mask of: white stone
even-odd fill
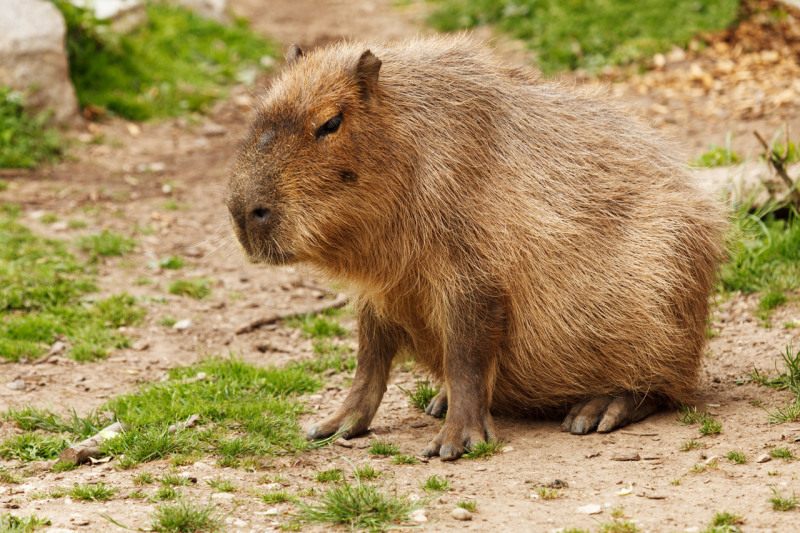
[[[185,330],[190,328],[193,324],[191,319],[184,319],[177,322],[173,325],[173,329],[180,330]]]
[[[69,75],[68,60],[65,48],[66,25],[60,12],[51,2],[44,0],[0,0],[0,83],[27,94],[26,104],[35,109],[52,109],[54,120],[61,123],[72,123],[78,119],[78,108],[74,90]]]
[[[457,520],[467,521],[472,520],[472,513],[465,509],[460,507],[455,507],[451,512],[451,516]]]
[[[267,491],[271,491],[280,490],[282,486],[280,483],[272,483],[265,485],[264,488]]]
[[[195,12],[199,15],[206,18],[211,19],[224,24],[229,22],[229,18],[227,12],[227,0],[177,0],[177,3]]]
[[[417,509],[409,514],[409,519],[414,522],[422,523],[426,523],[428,520],[427,515],[427,511],[424,509]]]
[[[234,497],[233,494],[229,493],[214,493],[211,497],[212,500],[222,501],[226,501],[228,502],[232,501]]]
[[[143,24],[147,21],[147,17],[146,6],[142,0],[69,0],[70,3],[81,8],[93,11],[96,18],[100,20],[106,20],[110,21],[110,27],[113,31],[121,33],[126,33]]]
[[[576,509],[576,513],[589,515],[600,514],[602,511],[602,506],[599,504],[587,504]]]

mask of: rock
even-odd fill
[[[248,523],[243,520],[239,519],[235,519],[232,523],[234,526],[239,527],[243,527],[247,526]]]
[[[342,438],[338,438],[334,443],[335,445],[346,448],[352,448],[354,447],[354,443],[350,441],[346,440]]]
[[[150,343],[147,341],[142,339],[142,340],[137,341],[132,347],[135,351],[142,351],[146,350],[150,347]]]
[[[206,18],[225,24],[229,22],[229,18],[227,12],[227,0],[177,0],[178,4],[189,9]]]
[[[60,12],[51,2],[44,0],[0,0],[0,77],[2,84],[27,94],[26,105],[39,110],[52,109],[54,121],[65,124],[78,122],[78,107],[74,89],[70,80],[67,54],[65,47],[66,24]]]
[[[208,122],[203,125],[202,130],[203,135],[210,137],[213,136],[220,136],[225,135],[227,131],[226,128],[214,122]]]
[[[426,523],[428,520],[427,515],[427,511],[424,509],[417,509],[409,514],[409,519],[414,522],[421,523]]]
[[[109,21],[110,29],[115,32],[120,33],[127,33],[139,26],[147,22],[147,17],[146,6],[142,0],[69,0],[70,3],[81,8],[93,11],[95,18],[104,21]]]
[[[234,499],[234,495],[230,493],[213,493],[210,499],[222,502],[230,502]]]
[[[546,485],[547,487],[557,489],[568,488],[569,486],[567,482],[559,479],[556,479]]]
[[[767,454],[762,454],[757,458],[755,462],[758,463],[764,463],[768,462],[773,458],[769,455]]]
[[[466,521],[472,520],[472,513],[465,509],[460,507],[455,507],[451,512],[451,516],[457,520]]]
[[[24,380],[20,379],[18,379],[7,383],[7,385],[6,385],[9,389],[14,390],[23,390],[26,388],[26,384]]]
[[[183,319],[173,324],[173,329],[178,330],[186,330],[192,327],[193,323],[191,319]]]
[[[264,489],[267,491],[273,491],[280,490],[283,486],[279,483],[270,483],[266,485],[265,484]]]
[[[635,453],[622,453],[613,455],[611,459],[613,461],[637,461],[641,460],[640,454],[633,452]]]
[[[587,504],[576,509],[577,514],[584,514],[589,515],[600,514],[602,511],[602,506],[599,504]]]

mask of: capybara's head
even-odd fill
[[[260,101],[249,133],[240,150],[235,170],[228,186],[227,203],[236,235],[251,261],[282,265],[302,261],[325,265],[330,257],[355,245],[385,209],[375,205],[388,203],[374,197],[392,197],[391,184],[374,182],[381,176],[392,143],[385,138],[387,117],[381,115],[379,77],[382,62],[363,46],[356,52],[351,44],[306,54],[294,45],[287,55],[287,66]]]

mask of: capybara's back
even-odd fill
[[[666,399],[685,401],[691,397],[704,345],[708,299],[723,250],[724,215],[720,206],[692,184],[688,168],[650,131],[595,95],[546,81],[523,69],[506,67],[462,38],[435,38],[390,45],[343,43],[297,56],[266,96],[231,185],[230,205],[240,240],[251,256],[271,262],[304,261],[349,284],[358,297],[360,337],[359,373],[363,370],[341,412],[310,431],[315,438],[354,423],[351,434],[365,431],[380,400],[388,373],[381,362],[406,349],[442,382],[444,390],[428,410],[436,415],[449,408],[446,426],[426,452],[450,456],[492,430],[490,416],[461,414],[462,410],[520,413],[573,409],[567,428],[581,434],[599,425],[605,431],[647,414],[649,407],[636,416],[637,406]],[[268,205],[272,218],[262,227],[246,218],[256,205]],[[620,411],[605,423],[598,420],[608,409]],[[368,380],[384,382],[369,389]]]

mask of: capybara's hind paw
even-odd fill
[[[337,414],[316,424],[309,429],[306,436],[308,440],[314,440],[327,438],[339,432],[342,432],[341,437],[347,439],[366,433],[368,428],[368,424],[359,423],[359,419],[357,415],[344,416]]]
[[[659,401],[654,397],[638,398],[631,393],[615,396],[599,396],[587,401],[579,403],[572,407],[561,425],[561,430],[575,434],[583,435],[595,430],[600,433],[605,433],[633,422],[641,420],[655,411],[659,406]]]
[[[473,445],[481,441],[496,440],[494,426],[491,416],[487,414],[484,421],[471,424],[459,424],[448,420],[438,434],[426,447],[423,452],[423,456],[430,457],[438,455],[443,460],[454,460],[460,457],[465,451],[469,451]]]
[[[448,401],[447,392],[443,390],[432,399],[425,409],[426,413],[435,417],[439,418],[443,417],[447,410]]]

